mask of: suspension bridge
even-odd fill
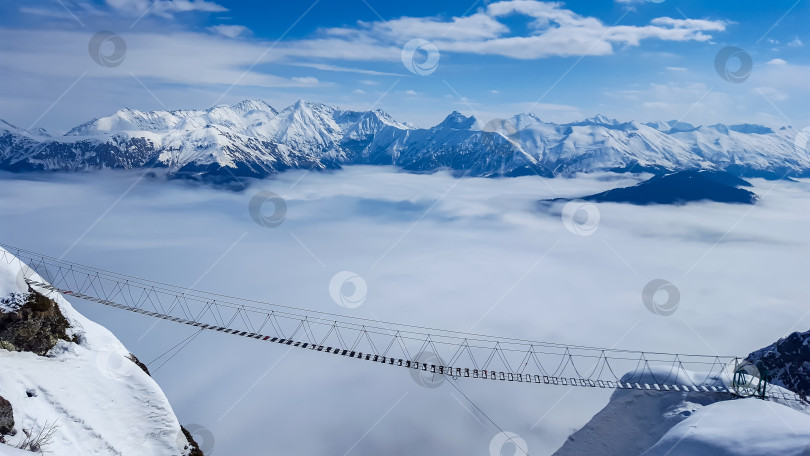
[[[210,331],[318,352],[326,356],[339,356],[402,369],[412,369],[422,375],[444,376],[472,381],[685,393],[695,392],[743,397],[755,396],[788,401],[801,401],[800,396],[769,385],[755,367],[735,356],[667,353],[604,348],[499,337],[374,320],[229,296],[185,288],[76,263],[0,243],[0,259],[8,264],[15,263],[20,269],[22,282],[45,295],[54,293]]]

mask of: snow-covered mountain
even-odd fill
[[[35,454],[30,452],[17,452],[12,447],[21,447],[42,454],[68,455],[197,456],[202,454],[180,425],[167,399],[158,385],[112,333],[81,315],[59,294],[47,296],[29,288],[22,278],[20,263],[0,247],[3,259],[0,263],[0,389],[0,455]],[[37,274],[26,274],[33,280],[43,281]],[[47,436],[44,440],[37,443],[37,436]]]
[[[206,110],[150,111],[123,109],[110,116],[86,122],[55,138],[42,131],[28,131],[0,120],[0,169],[15,171],[156,168],[167,169],[169,176],[234,179],[238,176],[263,177],[292,168],[323,170],[354,164],[386,164],[421,172],[449,169],[460,175],[483,176],[510,176],[528,174],[551,176],[597,171],[675,171],[689,169],[725,170],[743,176],[797,176],[810,174],[810,152],[796,142],[798,132],[789,126],[776,130],[753,124],[697,126],[675,121],[646,123],[624,122],[600,116],[566,124],[546,123],[530,113],[487,122],[455,112],[433,128],[418,128],[398,122],[382,111],[353,111],[301,100],[279,112],[262,100],[246,100],[236,104],[216,106]]]

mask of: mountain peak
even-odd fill
[[[307,100],[303,99],[299,99],[290,106],[299,109],[297,108],[307,107],[312,105],[314,104],[310,102]]]
[[[473,116],[465,116],[457,111],[453,111],[439,124],[434,128],[446,128],[462,130],[479,130],[482,128],[479,120]]]
[[[244,115],[255,111],[265,112],[269,112],[273,114],[277,114],[277,111],[268,103],[263,100],[257,99],[246,99],[231,105],[228,107],[241,115]]]
[[[309,101],[304,99],[298,99],[297,101],[283,109],[282,112],[300,112],[304,111],[309,112],[316,112],[329,113],[341,110],[336,107],[322,103]]]
[[[378,119],[385,124],[389,125],[394,126],[401,129],[410,129],[414,128],[408,125],[409,124],[399,122],[386,112],[378,108],[370,112],[370,114],[374,116]]]
[[[319,102],[315,102],[304,99],[299,99],[291,106],[298,109],[303,108],[309,108],[328,107],[328,105]]]
[[[660,121],[646,122],[642,124],[668,134],[683,132],[688,132],[695,131],[698,127],[688,123],[675,120],[665,121]]]
[[[733,131],[746,134],[770,134],[775,132],[771,128],[761,125],[755,124],[745,123],[743,124],[737,124],[729,126],[728,128]]]
[[[127,107],[123,107],[125,108],[120,109],[113,114],[117,116],[124,118],[128,118],[134,116],[138,116],[144,114],[142,111],[137,110]]]
[[[621,124],[618,120],[612,118],[608,118],[608,117],[601,114],[597,114],[590,118],[585,119],[583,122],[591,123],[592,124],[607,125],[611,126]]]
[[[671,120],[665,123],[670,126],[669,133],[684,132],[688,132],[693,131],[699,128],[689,123],[684,122],[676,120]]]
[[[615,127],[627,124],[612,118],[609,118],[600,114],[594,116],[577,122],[572,122],[564,125],[571,126],[594,126]]]
[[[515,115],[514,118],[517,122],[521,122],[521,121],[525,122],[527,121],[539,123],[546,123],[541,119],[535,113],[523,113]]]

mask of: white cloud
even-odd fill
[[[241,25],[218,25],[207,28],[211,31],[220,35],[230,38],[237,38],[241,36],[250,34],[250,30],[246,27]]]
[[[793,47],[800,47],[804,46],[804,43],[798,38],[800,37],[796,37],[795,39],[788,43],[788,46]]]
[[[69,20],[73,20],[73,17],[70,12],[64,10],[60,11],[52,9],[45,8],[29,7],[20,7],[19,10],[21,13],[45,17]]]
[[[776,89],[772,87],[757,87],[757,89],[760,93],[762,95],[773,101],[780,101],[780,102],[788,100],[790,98],[788,94],[783,91]]]
[[[763,65],[755,70],[744,84],[719,84],[713,78],[704,82],[669,82],[653,83],[643,87],[604,91],[607,101],[602,106],[611,111],[613,117],[626,120],[649,121],[678,120],[696,125],[747,123],[756,123],[776,128],[788,125],[800,125],[807,120],[791,111],[783,103],[790,101],[799,94],[810,92],[810,87],[805,82],[810,79],[810,68],[788,64],[784,65]],[[776,109],[774,102],[779,103]],[[785,118],[785,113],[791,117]]]
[[[378,71],[361,68],[340,66],[336,65],[310,62],[290,62],[289,64],[297,66],[307,67],[325,71],[344,72],[380,76],[402,76],[405,74]]]
[[[509,28],[491,16],[483,13],[476,13],[465,17],[455,17],[447,21],[430,17],[406,17],[380,22],[365,23],[360,21],[357,29],[334,28],[325,30],[328,34],[338,36],[352,36],[352,29],[360,32],[367,31],[376,36],[384,36],[390,38],[401,36],[417,37],[429,40],[476,40],[491,39],[508,32]]]
[[[385,51],[385,46],[396,43],[400,45],[411,38],[421,38],[431,41],[443,52],[452,52],[503,56],[518,59],[537,59],[555,56],[605,55],[613,53],[613,45],[639,46],[643,39],[656,39],[670,41],[708,41],[713,37],[708,33],[725,31],[727,22],[696,19],[678,19],[659,17],[644,26],[621,26],[609,27],[596,18],[583,16],[564,8],[562,3],[527,0],[508,0],[488,4],[486,9],[465,17],[446,20],[432,17],[424,18],[407,17],[383,22],[360,22],[353,28],[331,28],[322,31],[326,38],[312,42],[308,40],[300,41],[297,46],[307,48],[309,43],[345,49],[334,56],[340,58],[365,59],[371,45]],[[508,36],[511,30],[499,20],[515,15],[534,18],[530,25],[532,32],[525,35]],[[400,49],[394,48],[384,56],[374,53],[381,58],[397,59]]]
[[[786,62],[781,59],[774,59],[760,70],[752,73],[752,78],[755,83],[762,86],[771,87],[796,95],[800,93],[807,94],[810,90],[810,66],[806,65],[797,65]]]
[[[105,0],[108,5],[116,10],[136,15],[152,14],[165,17],[171,17],[173,13],[180,13],[197,11],[200,12],[221,12],[228,11],[228,9],[214,2],[203,0]]]
[[[317,78],[313,77],[293,77],[292,80],[302,85],[315,85],[319,82]]]
[[[675,119],[696,124],[713,124],[719,122],[733,122],[740,119],[740,112],[735,112],[736,106],[734,98],[718,89],[703,83],[687,82],[683,83],[667,82],[665,83],[653,83],[641,88],[626,90],[610,90],[605,92],[606,97],[620,100],[611,105],[616,117],[628,120],[647,121],[654,121],[659,120],[666,121]]]
[[[711,38],[707,33],[725,30],[725,22],[717,21],[656,18],[648,25],[607,27],[598,18],[582,16],[562,7],[562,3],[516,0],[493,3],[469,16],[446,19],[431,17],[405,17],[388,21],[358,22],[355,27],[322,29],[312,38],[284,41],[272,46],[266,42],[238,40],[250,30],[240,25],[216,25],[209,29],[228,41],[212,35],[192,32],[157,32],[121,33],[129,48],[120,72],[99,67],[86,58],[86,32],[5,29],[0,32],[8,46],[0,45],[1,60],[21,71],[57,75],[80,74],[89,67],[89,77],[126,77],[129,71],[141,77],[192,84],[229,84],[272,86],[282,86],[292,81],[255,70],[253,65],[258,61],[310,66],[319,70],[377,75],[395,75],[370,69],[330,64],[331,61],[374,62],[396,62],[400,60],[402,43],[413,37],[430,39],[444,52],[496,55],[519,59],[537,59],[555,56],[604,55],[614,53],[614,45],[637,46],[645,39],[706,41]],[[162,0],[153,3],[147,0],[108,0],[109,5],[119,11],[166,14],[188,11],[225,11],[219,4],[202,0]],[[510,29],[499,20],[514,15],[533,17],[532,32],[523,36],[509,36]]]
[[[47,31],[0,29],[0,68],[11,71],[43,75],[54,78],[73,79],[84,73],[86,78],[129,79],[132,73],[147,83],[158,82],[173,82],[191,85],[204,85],[215,84],[271,87],[300,86],[299,82],[270,74],[246,70],[264,54],[267,48],[263,44],[243,42],[204,33],[181,32],[171,33],[121,33],[127,45],[127,52],[120,66],[109,69],[95,64],[87,53],[88,32],[82,31]]]

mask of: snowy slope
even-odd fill
[[[457,112],[453,112],[437,126],[427,129],[400,130],[395,132],[383,130],[368,147],[368,161],[363,163],[376,164],[394,164],[411,171],[431,171],[439,169],[449,169],[457,171],[459,175],[482,176],[492,176],[530,174],[550,175],[542,167],[537,160],[524,150],[520,144],[497,131],[483,131],[479,120],[473,117],[466,117]]]
[[[696,392],[665,392],[630,390],[615,390],[608,404],[582,428],[574,432],[554,456],[665,456],[751,456],[806,455],[802,452],[810,442],[810,408],[794,402],[764,401],[756,398],[732,399],[730,394],[716,394]],[[640,378],[636,375],[632,380],[642,383],[655,383],[655,378],[665,378],[672,375],[669,367],[651,370]],[[674,383],[691,384],[694,378],[702,379],[706,375],[684,372],[680,372]],[[706,382],[706,386],[723,386],[722,380],[716,378],[711,382]]]
[[[57,455],[123,455],[176,456],[189,453],[184,448],[188,443],[167,399],[155,381],[127,358],[129,352],[108,330],[82,316],[62,296],[53,296],[71,326],[68,335],[78,336],[79,344],[60,341],[45,357],[29,352],[11,352],[0,348],[0,395],[12,403],[17,435],[5,439],[12,446],[23,437],[23,429],[39,429],[47,424],[58,424],[53,441],[45,450]],[[26,292],[17,260],[9,264],[0,260],[0,296]],[[17,455],[7,446],[0,444],[0,454]],[[33,280],[43,280],[34,274]]]
[[[10,446],[0,444],[0,456],[32,456],[31,452],[14,448]]]
[[[774,173],[780,176],[786,174],[797,175],[810,168],[810,156],[806,147],[798,147],[795,143],[798,132],[786,127],[774,131],[766,127],[755,125],[739,125],[729,126],[718,124],[716,125],[698,127],[691,131],[675,132],[671,136],[687,145],[695,154],[723,169],[747,171],[751,174],[763,174]]]
[[[417,128],[398,122],[382,111],[353,111],[301,100],[279,112],[262,100],[246,100],[233,105],[219,105],[206,110],[144,111],[123,109],[110,116],[91,120],[71,129],[65,136],[53,137],[42,131],[28,132],[0,120],[0,168],[15,171],[158,167],[167,168],[171,176],[265,177],[290,168],[325,170],[353,164],[393,164],[412,171],[454,170],[460,175],[483,176],[511,176],[527,174],[550,176],[599,171],[642,171],[700,169],[727,170],[736,174],[772,177],[807,175],[810,171],[810,152],[796,141],[798,132],[787,126],[778,130],[753,124],[698,126],[676,121],[643,123],[623,122],[600,115],[577,122],[558,124],[544,122],[530,113],[486,122],[454,112],[433,128]]]
[[[806,456],[810,450],[810,415],[797,411],[785,406],[755,399],[720,402],[704,407],[673,427],[651,448],[642,455],[648,456]]]
[[[689,416],[696,410],[722,399],[720,395],[695,392],[664,392],[617,389],[612,395],[609,403],[585,426],[570,436],[563,446],[556,452],[554,456],[589,456],[595,454],[606,456],[624,456],[639,455],[656,443],[669,429]],[[644,373],[642,377],[632,377],[633,382],[646,383],[657,383],[656,378],[668,378],[672,375],[669,369],[664,368]],[[691,384],[692,380],[681,374],[670,382],[677,384]],[[721,384],[718,379],[716,387]],[[629,380],[629,376],[621,380]]]

